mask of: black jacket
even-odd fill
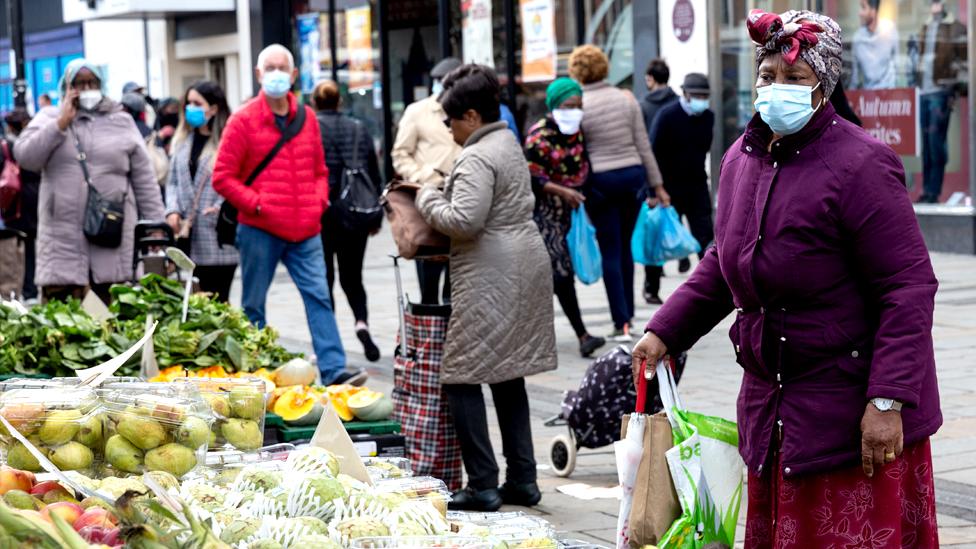
[[[661,109],[657,115],[650,133],[652,148],[660,169],[665,188],[674,201],[681,201],[703,190],[707,193],[707,175],[705,169],[706,154],[710,151],[713,136],[714,114],[710,109],[694,116],[688,114],[678,101]]]
[[[678,101],[679,97],[669,86],[667,88],[656,90],[647,94],[640,103],[647,131],[650,132],[655,117],[659,110],[664,107]]]
[[[365,168],[377,190],[381,194],[384,184],[379,170],[378,159],[368,129],[359,121],[335,111],[322,111],[316,114],[319,123],[326,164],[329,171],[329,188],[330,202],[335,203],[339,195],[342,173],[345,166]],[[356,166],[352,166],[355,157]]]

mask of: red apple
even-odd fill
[[[41,512],[42,516],[48,517],[53,514],[57,514],[68,524],[73,524],[84,512],[80,505],[68,502],[57,502],[46,506]]]
[[[77,531],[79,535],[89,543],[113,547],[121,544],[119,529],[113,526],[104,527],[102,526],[87,526]]]
[[[58,482],[51,480],[45,481],[35,484],[29,491],[30,494],[37,497],[43,497],[48,491],[59,489],[67,492]]]
[[[0,496],[11,490],[21,490],[28,493],[33,487],[35,482],[35,476],[33,473],[4,466],[0,469]]]
[[[108,529],[114,528],[117,523],[117,519],[105,509],[100,507],[92,507],[85,510],[71,526],[79,533],[83,528],[96,526]]]

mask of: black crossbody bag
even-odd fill
[[[87,240],[94,245],[107,248],[115,248],[120,246],[123,237],[124,209],[127,191],[119,201],[113,201],[106,198],[93,186],[87,162],[87,157],[82,148],[76,133],[72,127],[71,131],[77,151],[77,158],[80,164],[85,181],[88,187],[88,194],[83,222],[83,232]]]
[[[258,176],[270,163],[285,144],[299,134],[304,124],[307,110],[303,104],[299,104],[294,119],[285,128],[281,136],[274,146],[255,168],[244,182],[244,186],[250,186]],[[226,245],[235,246],[236,237],[238,210],[226,198],[221,205],[216,225],[217,239],[219,247]]]

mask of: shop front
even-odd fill
[[[293,4],[293,47],[299,54],[302,93],[310,93],[316,82],[328,77],[338,82],[343,95],[343,109],[369,127],[386,163],[387,177],[393,176],[387,153],[395,135],[397,123],[407,105],[430,95],[430,68],[448,55],[494,67],[503,85],[503,99],[511,108],[523,132],[544,114],[544,87],[555,78],[566,73],[566,63],[572,48],[581,43],[595,43],[605,48],[611,60],[610,80],[615,84],[627,87],[634,85],[635,66],[644,64],[656,45],[635,54],[635,27],[647,21],[649,4],[627,0],[304,0]]]
[[[970,92],[974,80],[967,61],[973,57],[973,42],[968,30],[975,23],[970,0],[923,1],[889,0],[812,0],[808,2],[736,0],[720,3],[718,58],[711,63],[721,72],[721,93],[712,104],[717,109],[721,151],[736,140],[754,113],[755,63],[754,50],[745,26],[746,15],[754,8],[777,12],[800,8],[821,12],[835,19],[843,30],[844,66],[842,81],[846,99],[865,130],[897,152],[904,165],[908,187],[930,250],[976,254],[976,219],[972,199],[976,191],[976,168],[973,164],[975,128],[971,116],[974,105]]]

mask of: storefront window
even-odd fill
[[[842,80],[848,102],[866,130],[893,148],[902,158],[912,198],[917,201],[959,204],[969,202],[969,140],[974,138],[968,104],[967,26],[970,0],[955,0],[918,2],[906,0],[818,0],[801,3],[806,7],[834,18],[842,28],[844,41],[844,69]],[[720,28],[723,84],[721,129],[725,148],[733,143],[753,115],[755,56],[745,26],[746,15],[753,8],[779,12],[797,8],[797,2],[736,0],[724,3]]]

